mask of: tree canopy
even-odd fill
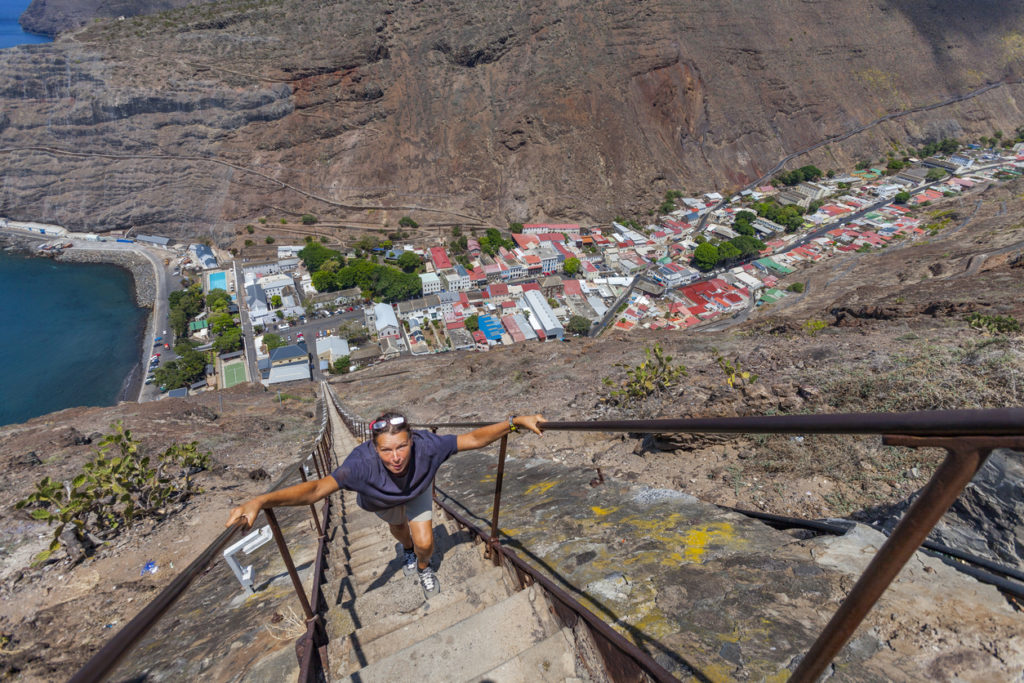
[[[566,274],[572,276],[578,273],[581,267],[581,263],[579,259],[575,257],[568,257],[563,264],[563,269]]]
[[[693,263],[697,268],[704,271],[708,271],[715,267],[719,259],[719,252],[718,247],[708,241],[698,245],[694,253]]]
[[[328,248],[319,243],[311,242],[298,253],[298,254],[308,272],[313,273],[320,269],[323,264],[329,260],[334,260],[340,265],[345,264],[345,259],[342,253]]]
[[[814,165],[807,165],[787,173],[780,174],[776,179],[783,184],[790,186],[794,186],[805,181],[812,181],[820,178],[824,173]]]
[[[350,264],[334,273],[321,270],[312,274],[312,284],[319,292],[359,287],[368,297],[391,301],[403,300],[420,296],[422,289],[422,283],[419,277],[412,273],[407,273],[395,268],[377,264],[361,259],[355,259]]]
[[[566,330],[579,336],[582,336],[588,333],[591,327],[591,321],[585,317],[578,315],[572,315],[566,325]]]

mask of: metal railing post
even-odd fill
[[[313,520],[318,533],[318,537],[323,537],[324,533],[317,515],[315,504],[310,503],[309,507],[311,511]],[[308,480],[303,467],[299,467],[299,473],[303,482],[307,482]]]
[[[995,437],[932,438],[894,435],[886,435],[882,441],[887,445],[918,446],[937,446],[947,449],[946,457],[867,567],[789,679],[799,683],[816,681],[850,638],[864,618],[950,506],[984,463],[992,449],[1001,445],[1000,440],[1020,443],[1020,439],[1002,439]]]
[[[307,621],[315,619],[309,600],[306,595],[277,521],[276,516],[271,508],[262,510],[266,516],[276,543],[292,582],[295,590],[298,595]]]
[[[503,477],[507,448],[508,434],[501,436],[498,466],[496,477],[492,520],[490,538],[486,554],[496,566],[501,564],[501,554],[498,549],[500,543],[498,535],[499,531],[498,527]]]

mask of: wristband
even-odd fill
[[[518,426],[514,422],[515,416],[511,415],[508,417],[509,433],[518,431]]]

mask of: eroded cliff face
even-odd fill
[[[526,0],[477,6],[448,0],[339,2],[232,0],[93,25],[64,35],[56,44],[0,51],[0,147],[5,170],[0,213],[100,231],[133,225],[170,234],[209,234],[218,240],[257,216],[310,212],[335,223],[384,226],[409,213],[422,223],[496,224],[545,218],[588,222],[653,208],[666,189],[732,191],[762,175],[788,154],[894,114],[1003,82],[980,96],[886,122],[794,161],[841,169],[862,157],[877,158],[894,143],[1013,130],[1021,121],[1024,8],[1010,3],[808,2],[761,5],[657,0],[636,3]]]
[[[212,0],[33,0],[18,20],[24,30],[53,37],[61,32],[76,28],[96,19],[112,19],[157,13]]]

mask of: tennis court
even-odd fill
[[[223,366],[224,380],[224,388],[228,388],[246,382],[244,361],[236,361]]]

